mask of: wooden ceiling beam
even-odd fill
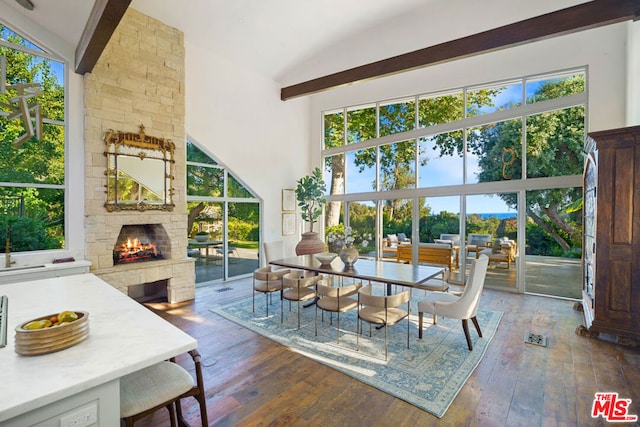
[[[281,99],[285,100],[344,85],[446,62],[549,38],[633,19],[640,18],[640,0],[595,0],[590,2],[553,12],[454,40],[332,74],[282,88]]]
[[[75,52],[75,72],[79,74],[83,74],[91,72],[132,0],[96,0],[89,18]]]

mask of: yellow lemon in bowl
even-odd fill
[[[64,322],[72,322],[78,319],[78,315],[75,312],[71,311],[64,311],[58,314],[58,321],[61,325]]]

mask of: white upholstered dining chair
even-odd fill
[[[481,295],[484,285],[489,258],[485,255],[481,255],[478,259],[474,260],[471,266],[470,273],[461,296],[453,293],[441,292],[431,292],[427,294],[426,298],[418,302],[419,322],[418,328],[419,332],[419,338],[422,339],[423,325],[423,317],[425,312],[433,314],[434,324],[436,324],[438,315],[450,318],[461,319],[469,350],[473,349],[468,326],[468,320],[471,319],[479,336],[482,337],[482,333],[476,317],[477,312]]]

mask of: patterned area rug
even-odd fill
[[[480,310],[477,317],[484,336],[480,339],[470,321],[470,329],[474,350],[469,352],[460,320],[439,318],[436,325],[432,325],[432,316],[425,313],[423,339],[417,339],[417,302],[424,294],[418,290],[419,297],[413,297],[410,320],[410,349],[406,348],[407,336],[407,326],[406,321],[388,328],[388,360],[384,361],[384,330],[373,329],[370,338],[368,324],[363,322],[363,333],[360,337],[360,350],[356,344],[356,311],[340,314],[340,343],[336,343],[338,334],[335,313],[331,323],[329,313],[325,313],[324,322],[318,309],[318,335],[315,337],[315,307],[301,308],[301,329],[297,330],[297,313],[296,304],[292,303],[291,312],[286,300],[284,306],[284,322],[281,324],[280,300],[275,295],[269,310],[269,317],[265,317],[265,299],[263,294],[256,294],[255,313],[252,312],[252,299],[248,298],[232,304],[210,310],[257,333],[284,345],[297,352],[338,370],[354,378],[427,411],[438,417],[442,417],[464,384],[481,360],[496,330],[502,315],[500,311]]]

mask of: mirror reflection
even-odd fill
[[[118,131],[108,130],[105,134],[107,165],[107,199],[105,205],[107,211],[160,209],[172,211],[174,206],[172,201],[173,189],[173,176],[174,152],[175,146],[171,140],[149,136],[144,133],[144,126],[141,124],[139,133],[127,133]]]

